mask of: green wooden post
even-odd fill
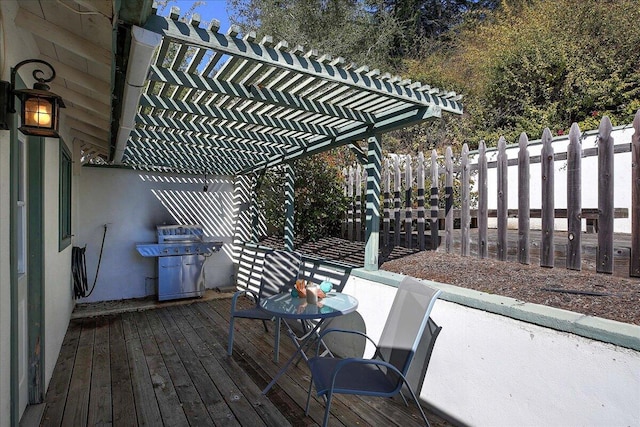
[[[294,237],[295,233],[294,220],[294,192],[295,176],[293,168],[290,164],[284,164],[285,180],[285,216],[284,239],[285,250],[292,251],[294,250]]]
[[[365,270],[370,270],[374,271],[378,270],[379,240],[380,216],[380,204],[381,158],[382,153],[381,146],[381,135],[376,135],[368,138],[367,188],[366,193],[366,225]]]
[[[28,169],[27,219],[28,223],[28,235],[27,239],[28,257],[27,263],[28,272],[28,319],[29,327],[28,334],[29,404],[41,403],[44,399],[45,392],[44,357],[45,344],[44,327],[44,291],[43,287],[44,279],[43,273],[44,269],[44,226],[43,222],[44,214],[44,138],[30,137],[27,143]]]
[[[11,130],[9,135],[10,143],[10,205],[9,209],[10,213],[10,251],[9,255],[10,259],[9,265],[10,285],[10,378],[10,425],[15,426],[19,424],[19,347],[18,339],[19,331],[18,322],[19,318],[18,309],[18,267],[17,242],[18,238],[17,229],[17,214],[19,161],[19,153],[17,133],[17,120],[15,114],[10,117],[10,124]]]

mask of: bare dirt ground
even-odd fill
[[[575,271],[562,268],[544,268],[537,265],[525,265],[514,262],[505,262],[492,259],[480,260],[474,257],[468,257],[436,251],[424,251],[397,259],[384,262],[381,267],[385,270],[485,292],[514,298],[521,301],[545,305],[640,326],[640,278],[627,278],[600,274],[590,271]]]

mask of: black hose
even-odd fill
[[[101,247],[94,282],[91,289],[87,294],[88,286],[86,270],[86,259],[85,255],[86,249],[86,244],[84,248],[76,247],[72,247],[72,272],[74,283],[74,295],[75,299],[90,297],[95,288],[99,272],[108,225],[105,223]]]
[[[81,248],[73,246],[72,251],[72,270],[74,294],[74,298],[77,299],[84,297],[87,287],[86,265],[85,260],[85,255],[86,247]]]

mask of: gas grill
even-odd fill
[[[173,225],[169,226],[157,226],[158,243],[136,243],[136,250],[144,257],[158,257],[158,301],[202,296],[204,291],[203,264],[207,257],[221,248],[223,242],[208,242],[203,240],[204,236],[203,228],[198,225]]]

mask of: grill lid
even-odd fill
[[[203,240],[204,232],[203,227],[199,225],[171,225],[167,226],[163,225],[164,226],[157,226],[158,243],[169,242],[199,242]]]

